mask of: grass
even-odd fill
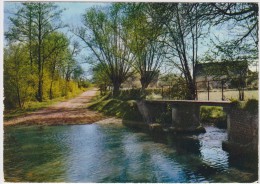
[[[221,107],[202,106],[201,105],[200,114],[200,120],[205,123],[213,123],[221,126],[225,124],[226,120],[226,113],[224,112],[222,107]],[[252,114],[257,114],[258,112],[258,100],[254,99],[249,99],[246,101],[242,101],[232,100],[234,109],[240,109],[244,111],[250,112]]]
[[[4,110],[4,120],[8,120],[12,119],[16,117],[23,116],[44,108],[46,108],[56,103],[65,101],[69,99],[71,99],[77,96],[83,92],[84,91],[91,89],[92,88],[86,88],[83,90],[79,90],[75,93],[68,97],[61,97],[50,100],[46,100],[42,102],[33,101],[27,102],[25,103],[23,108],[19,108],[10,110]]]
[[[109,116],[114,116],[118,118],[122,118],[135,121],[134,120],[138,121],[142,120],[142,117],[138,110],[137,105],[135,100],[124,100],[116,98],[113,98],[109,95],[111,94],[108,94],[104,96],[99,96],[94,99],[93,99],[92,103],[88,106],[89,109],[97,111]]]
[[[92,103],[89,107],[90,109],[98,111],[103,113],[106,115],[115,116],[119,118],[123,118],[131,120],[137,120],[142,121],[142,118],[138,110],[135,100],[126,100],[131,98],[126,96],[125,95],[127,94],[124,94],[124,97],[115,99],[109,94],[108,94],[104,96],[95,97],[97,98],[93,99]],[[222,107],[202,106],[200,110],[200,119],[202,123],[207,123],[214,124],[220,127],[225,127],[226,125],[226,113],[224,112]],[[257,110],[258,100],[248,100],[244,102],[239,102],[240,106],[242,103],[243,109],[253,111]],[[160,114],[160,116],[158,122],[159,122],[163,121],[166,117],[165,121],[169,121],[167,112],[160,112],[159,109],[156,113]],[[249,91],[257,97],[258,97],[258,91]],[[229,93],[234,95],[234,91],[228,91]],[[214,92],[217,94],[217,93],[222,94],[219,92]],[[235,99],[230,98],[233,100]]]
[[[258,100],[254,99],[250,99],[246,101],[240,101],[234,100],[232,101],[234,106],[234,108],[239,109],[243,109],[241,110],[247,111],[254,114],[258,113]]]
[[[245,100],[254,99],[258,99],[258,90],[246,90],[248,91],[244,91],[245,99]],[[236,91],[231,90],[229,91],[224,91],[224,97],[226,100],[231,99],[238,99],[239,95],[239,93],[236,89]],[[222,95],[221,91],[217,91],[217,90],[215,91],[210,91],[209,95],[209,99],[218,101],[222,99]],[[201,100],[208,100],[208,93],[206,92],[198,92],[198,99]]]
[[[226,116],[225,112],[224,112],[222,107],[206,106],[201,106],[200,111],[200,117],[201,121],[205,122],[209,122],[213,120],[213,119],[216,120],[225,120]]]

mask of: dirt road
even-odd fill
[[[106,117],[100,113],[93,111],[87,109],[86,107],[90,101],[90,99],[94,97],[97,93],[97,89],[92,89],[94,90],[90,90],[83,93],[77,97],[64,102],[61,102],[57,104],[51,106],[47,108],[42,109],[24,116],[15,118],[7,121],[4,121],[4,126],[20,124],[33,124],[52,125],[75,124],[86,124],[95,122],[106,118],[108,117]]]

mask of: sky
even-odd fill
[[[60,8],[61,9],[65,9],[62,14],[61,19],[62,23],[69,25],[71,29],[72,28],[80,27],[82,24],[82,16],[86,10],[92,7],[97,6],[106,6],[110,4],[108,3],[94,2],[71,2],[67,1],[69,2],[58,2],[54,3],[59,6]],[[8,18],[12,13],[16,12],[18,8],[19,2],[6,2],[5,0],[4,5],[4,31],[7,31],[9,27],[10,22],[9,22]],[[213,34],[221,39],[226,39],[230,33],[229,33],[225,27],[226,26],[221,26],[223,27],[217,27],[213,28],[216,30],[211,30]],[[206,44],[210,43],[210,36],[205,39],[200,41],[202,42],[199,49],[199,55],[206,52],[210,47]],[[88,54],[88,51],[84,50],[82,50],[81,54],[77,59],[79,63],[83,63],[84,61],[83,56]],[[78,39],[74,34],[69,31],[69,27],[60,31],[64,32],[68,37],[74,36],[73,37],[74,39]],[[81,64],[85,70],[88,77],[88,71],[90,67],[88,64]],[[212,37],[214,40],[214,35],[211,35],[211,39]]]
[[[62,14],[62,18],[61,16],[62,21],[66,24],[73,25],[80,25],[81,23],[81,17],[87,9],[88,9],[95,6],[104,6],[109,4],[107,3],[100,3],[80,2],[56,2],[55,4],[59,6],[61,10],[62,9],[66,9],[65,10]],[[11,14],[12,13],[16,12],[20,3],[18,2],[6,2],[8,1],[4,2],[4,31],[7,31],[8,25],[9,23],[8,18]]]
[[[74,28],[79,27],[82,25],[81,20],[82,15],[86,12],[86,10],[92,7],[99,6],[107,6],[108,4],[109,3],[105,3],[77,2],[56,2],[55,4],[59,6],[60,9],[65,9],[62,14],[61,19],[61,21],[65,24],[69,25],[69,28],[66,28],[61,30],[59,30],[63,32],[69,37],[73,36],[73,39],[78,39],[74,34],[69,31],[70,28]],[[10,23],[10,20],[7,18],[9,17],[18,10],[20,3],[18,2],[4,2],[4,32],[8,31]],[[84,63],[83,56],[86,52],[83,52],[86,50],[82,50],[81,54],[79,55],[77,59],[78,61],[84,69],[86,73],[86,77],[89,78],[91,77],[91,73],[88,72],[90,67],[88,64]]]

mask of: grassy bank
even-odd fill
[[[16,117],[22,116],[41,109],[48,107],[56,103],[65,101],[73,98],[77,96],[85,91],[89,90],[94,87],[88,87],[90,88],[85,88],[78,90],[74,93],[72,95],[72,93],[68,96],[61,97],[50,100],[46,100],[42,102],[33,101],[27,102],[25,103],[23,108],[12,109],[8,110],[4,110],[4,120],[8,120],[12,119]]]
[[[90,109],[104,113],[105,115],[114,116],[119,118],[123,118],[129,120],[138,121],[142,121],[142,117],[138,110],[137,104],[136,100],[140,99],[138,95],[124,91],[117,98],[113,98],[110,93],[104,96],[98,96],[93,99],[92,103],[89,107]],[[213,124],[223,128],[226,127],[226,114],[221,107],[202,106],[200,110],[200,119],[202,123]],[[258,100],[253,99],[243,102],[233,101],[233,108],[241,108],[245,110],[252,111],[258,110]],[[162,112],[158,110],[157,114],[161,116],[153,123],[170,123],[167,121],[171,121],[171,110]]]
[[[138,110],[137,103],[136,105],[136,100],[123,99],[119,98],[112,98],[111,94],[110,93],[104,96],[98,96],[92,100],[92,102],[89,106],[88,108],[96,111],[101,112],[108,116],[114,116],[118,118],[122,118],[131,120],[136,121],[141,121],[142,119],[142,117]]]
[[[121,118],[134,121],[143,121],[142,116],[139,111],[137,105],[137,100],[139,100],[140,99],[135,97],[137,96],[129,95],[129,96],[124,92],[123,91],[124,95],[120,95],[116,98],[113,98],[111,94],[110,93],[104,96],[97,96],[97,97],[93,99],[91,105],[88,107],[89,109],[104,113],[106,115],[110,116],[114,116],[118,118]],[[220,121],[222,122],[226,120],[226,115],[221,107],[212,107],[203,106],[201,109],[200,116],[203,123],[215,123]],[[158,115],[160,115],[156,119],[154,123],[161,123],[165,124],[169,123],[169,122],[171,118],[171,109],[167,108],[163,108],[159,107],[157,110]],[[162,112],[162,109],[166,109],[167,110]]]

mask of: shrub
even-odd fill
[[[251,99],[247,101],[243,109],[249,112],[253,113],[257,113],[258,111],[258,100],[254,99]]]
[[[200,118],[202,122],[211,122],[213,118],[214,119],[218,119],[220,121],[225,120],[226,117],[222,107],[214,107],[206,106],[202,106],[200,110]]]

